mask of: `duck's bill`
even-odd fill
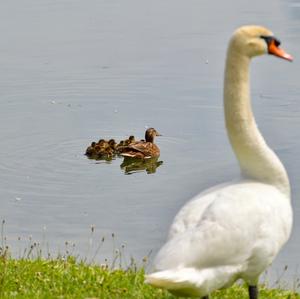
[[[289,61],[293,61],[293,57],[289,54],[287,53],[282,49],[277,46],[276,45],[274,41],[272,42],[271,42],[268,48],[269,54],[274,55],[281,58]]]

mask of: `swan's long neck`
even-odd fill
[[[237,51],[233,47],[229,46],[226,63],[224,87],[224,105],[226,126],[231,144],[239,162],[243,176],[247,178],[274,185],[290,197],[290,187],[288,177],[284,167],[274,152],[269,148],[258,129],[252,112],[249,87],[249,70],[250,58],[241,54]]]

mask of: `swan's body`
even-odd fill
[[[264,28],[256,26],[246,26],[238,29],[234,34],[229,44],[226,63],[224,86],[224,105],[226,125],[230,141],[241,168],[242,176],[240,180],[215,187],[200,194],[188,202],[179,212],[175,218],[170,230],[167,242],[159,251],[154,261],[155,272],[146,276],[146,282],[154,286],[164,288],[177,295],[206,297],[214,290],[230,286],[233,282],[240,278],[244,279],[250,287],[249,294],[251,299],[257,298],[256,285],[260,275],[272,262],[282,247],[289,238],[292,226],[292,212],[290,200],[290,189],[288,177],[284,167],[274,152],[267,146],[256,125],[251,108],[249,88],[249,64],[251,58],[268,52],[291,61],[291,57],[278,47],[278,42],[270,31]],[[270,46],[275,41],[275,49]]]

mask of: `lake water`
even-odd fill
[[[164,242],[170,224],[175,214],[188,199],[205,188],[238,177],[239,170],[226,136],[223,122],[222,87],[225,53],[229,37],[235,28],[244,24],[262,24],[272,29],[281,40],[283,47],[295,57],[293,64],[271,57],[254,59],[252,66],[252,97],[258,124],[269,144],[275,149],[287,168],[293,189],[293,203],[295,214],[294,229],[291,239],[276,261],[271,270],[273,278],[279,275],[287,264],[289,280],[297,273],[300,257],[300,183],[299,135],[300,129],[299,81],[300,61],[300,0],[239,1],[183,0],[147,1],[143,0],[85,1],[74,0],[52,1],[1,1],[0,21],[0,135],[2,140],[0,150],[0,220],[5,219],[4,232],[8,242],[17,252],[32,240],[49,243],[49,251],[56,252],[65,250],[65,241],[76,244],[75,253],[83,257],[89,255],[104,235],[110,244],[113,232],[117,243],[126,245],[125,252],[139,260],[151,251],[155,252]],[[154,126],[164,136],[157,138],[163,163],[152,175],[141,171],[127,176],[120,168],[121,158],[107,163],[87,159],[83,154],[87,145],[100,137],[122,139],[132,134],[141,139],[147,126]],[[108,245],[102,248],[97,259],[111,254],[113,245]],[[93,237],[94,245],[90,243],[91,225],[95,226]]]

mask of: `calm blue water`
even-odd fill
[[[1,1],[0,21],[0,135],[2,140],[0,150],[0,219],[5,219],[5,235],[8,243],[18,252],[32,239],[49,244],[49,251],[64,251],[66,241],[76,244],[75,252],[83,256],[92,255],[92,248],[104,235],[111,241],[111,234],[115,232],[117,245],[125,244],[127,253],[139,260],[151,250],[155,252],[164,242],[169,225],[179,208],[192,196],[205,188],[238,176],[239,171],[224,130],[222,103],[222,85],[225,53],[229,37],[235,28],[244,24],[262,24],[272,29],[281,40],[283,47],[296,58],[292,64],[270,57],[255,59],[252,69],[252,93],[254,108],[259,126],[268,142],[276,151],[286,166],[292,183],[295,218],[293,236],[270,271],[277,277],[285,265],[289,266],[289,278],[297,273],[300,258],[299,247],[300,219],[299,183],[300,169],[299,151],[300,113],[299,102],[300,0],[237,1],[185,0],[147,1],[142,0],[114,1],[67,1]],[[127,175],[120,169],[121,159],[106,163],[98,163],[83,156],[87,144],[102,137],[122,139],[132,134],[141,139],[147,126],[152,126],[165,136],[157,139],[163,163],[153,175],[142,172]],[[113,246],[109,240],[99,253],[99,259],[111,254]],[[90,225],[95,225],[94,245],[90,244]]]

